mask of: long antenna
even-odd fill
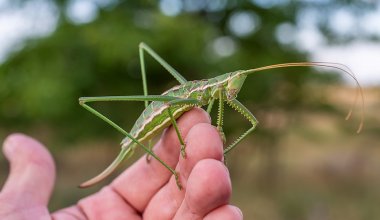
[[[357,104],[357,99],[360,92],[361,100],[361,118],[360,123],[357,130],[357,133],[360,133],[363,127],[364,123],[364,99],[363,90],[356,76],[352,70],[347,66],[343,64],[339,63],[329,62],[296,62],[294,63],[287,63],[277,64],[256,68],[247,70],[240,72],[243,74],[249,74],[265,70],[281,68],[292,67],[324,67],[336,69],[341,71],[347,74],[348,75],[355,81],[356,85],[356,90],[354,102],[353,102],[351,107],[346,117],[345,116],[345,120],[347,120],[351,117],[353,110],[353,109]]]

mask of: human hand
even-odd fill
[[[47,206],[54,183],[55,175],[55,169],[53,159],[47,150],[38,142],[31,138],[21,134],[12,134],[4,141],[3,150],[6,157],[10,162],[10,174],[0,194],[0,219],[53,219],[57,220],[66,219],[203,219],[243,219],[241,212],[237,207],[228,204],[231,193],[231,185],[228,171],[222,162],[223,156],[222,143],[218,132],[210,123],[209,117],[203,110],[195,108],[182,116],[177,122],[187,143],[187,159],[180,157],[180,145],[174,129],[170,128],[166,130],[154,148],[154,152],[169,165],[176,168],[180,175],[180,180],[184,188],[179,190],[173,177],[169,171],[154,159],[147,163],[145,157],[141,158],[124,172],[110,184],[104,187],[98,192],[82,199],[75,205],[50,214]]]

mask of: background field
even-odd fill
[[[13,132],[24,132],[42,141],[53,154],[57,164],[57,184],[49,208],[54,210],[73,204],[80,198],[98,190],[102,185],[83,190],[76,187],[79,183],[103,169],[117,154],[122,136],[79,106],[77,100],[80,96],[125,95],[143,95],[138,54],[138,43],[144,40],[187,79],[204,79],[227,72],[286,62],[308,61],[320,56],[321,48],[348,48],[359,41],[377,45],[380,35],[371,25],[370,18],[380,16],[379,6],[369,1],[187,1],[142,1],[138,3],[119,1],[54,1],[34,0],[30,1],[0,1],[0,20],[11,11],[24,10],[21,17],[29,21],[29,32],[16,31],[20,36],[14,35],[3,55],[0,67],[0,140]],[[380,219],[380,188],[380,115],[380,83],[363,69],[354,69],[358,77],[367,76],[363,81],[365,100],[365,125],[361,134],[355,134],[360,121],[360,105],[355,108],[352,120],[343,120],[355,97],[355,87],[338,73],[328,69],[302,68],[289,68],[268,71],[249,77],[238,97],[255,115],[260,122],[258,129],[227,157],[233,184],[232,203],[240,207],[247,219],[311,219]],[[143,108],[143,103],[101,103],[95,107],[126,128],[130,128]],[[149,94],[159,94],[177,83],[151,58],[147,57]],[[241,134],[250,125],[235,112],[227,108],[225,118],[225,130],[228,141]],[[0,155],[0,181],[5,180],[8,170],[7,161]],[[359,61],[375,60],[372,49],[362,55]],[[124,164],[125,168],[142,155],[141,151]],[[354,19],[353,28],[348,28],[349,16]],[[319,61],[339,61],[341,57],[327,59]],[[378,74],[378,61],[372,73]],[[355,65],[359,60],[354,60],[347,66]]]

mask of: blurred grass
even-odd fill
[[[241,207],[247,219],[370,219],[378,219],[380,215],[378,207],[380,200],[380,172],[379,124],[377,107],[380,103],[379,98],[379,88],[366,89],[365,127],[362,133],[356,135],[355,128],[358,122],[357,116],[349,121],[344,121],[344,115],[340,117],[322,112],[297,112],[295,116],[287,115],[283,116],[292,118],[286,125],[291,131],[281,138],[277,145],[278,151],[269,159],[260,146],[265,146],[261,141],[253,136],[249,143],[239,147],[228,159],[234,186],[233,203]],[[339,110],[349,107],[352,89],[335,87],[331,94],[329,98]],[[339,95],[345,94],[344,99]]]

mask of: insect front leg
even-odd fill
[[[257,119],[256,119],[250,111],[242,104],[236,99],[235,99],[226,102],[230,105],[230,106],[244,116],[252,125],[253,126],[249,129],[238,138],[230,145],[224,151],[224,155],[225,155],[235,147],[236,147],[238,143],[239,143],[249,134],[255,129],[258,123]]]
[[[219,89],[218,91],[219,101],[218,115],[217,122],[217,129],[224,144],[225,142],[226,144],[226,137],[223,131],[223,127],[222,129],[223,124],[224,110],[224,102],[223,89]]]

